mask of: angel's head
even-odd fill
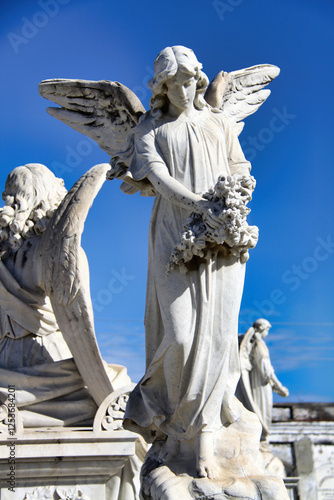
[[[46,228],[53,213],[67,193],[62,179],[56,178],[54,174],[45,166],[40,164],[29,164],[15,168],[8,176],[2,197],[5,202],[5,206],[0,211],[0,243],[2,250],[8,246],[14,250],[19,249],[24,240],[38,234],[42,234]]]
[[[161,51],[157,57],[154,64],[154,77],[148,84],[152,92],[152,97],[150,101],[150,107],[153,112],[166,113],[170,102],[174,104],[174,100],[182,105],[191,99],[191,105],[198,109],[202,109],[205,105],[204,94],[209,82],[207,77],[201,70],[202,64],[198,62],[197,58],[192,50],[182,46],[168,47]],[[181,94],[185,91],[185,95]]]
[[[260,334],[261,337],[264,338],[267,336],[272,325],[271,325],[269,321],[263,318],[260,318],[253,323],[253,327],[256,333]]]

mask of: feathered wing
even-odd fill
[[[78,369],[92,397],[99,406],[108,395],[113,391],[113,387],[107,375],[96,339],[94,327],[93,312],[90,295],[88,268],[81,246],[81,237],[86,217],[95,197],[106,179],[106,173],[109,168],[109,164],[101,164],[94,167],[81,177],[68,193],[56,211],[41,239],[39,249],[39,255],[42,267],[42,287],[49,296],[54,313],[60,329],[68,345]]]
[[[222,71],[216,76],[207,89],[205,96],[206,101],[213,107],[220,108],[226,116],[233,122],[238,133],[240,133],[243,127],[242,120],[257,111],[270,94],[270,90],[263,88],[279,75],[280,69],[276,66],[267,64],[263,64],[243,69],[229,73]]]
[[[76,130],[96,141],[102,149],[112,157],[121,153],[127,149],[127,138],[131,130],[137,123],[140,116],[145,113],[145,109],[136,95],[129,89],[120,83],[105,80],[99,81],[64,79],[43,80],[39,85],[39,93],[45,98],[52,101],[61,106],[61,108],[47,108],[48,113]]]

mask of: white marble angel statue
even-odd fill
[[[48,168],[40,164],[29,164],[16,168],[8,175],[3,196],[6,205],[0,209],[0,396],[5,402],[8,386],[15,386],[16,402],[25,427],[81,425],[91,422],[99,406],[110,393],[122,385],[127,386],[130,380],[124,367],[115,365],[109,366],[102,360],[95,336],[89,285],[89,274],[87,260],[80,244],[82,230],[89,209],[106,176],[107,164],[98,165],[85,174],[67,194],[62,178],[56,178]]]
[[[143,435],[146,440],[153,443],[142,472],[143,478],[158,467],[162,474],[169,470],[205,478],[220,478],[224,476],[224,468],[232,467],[237,475],[260,474],[249,454],[250,440],[245,444],[234,435],[238,425],[245,430],[245,411],[234,396],[240,373],[239,367],[237,326],[248,249],[256,245],[257,231],[247,226],[245,217],[254,182],[250,175],[250,165],[243,155],[237,136],[242,128],[241,120],[257,110],[270,92],[262,88],[280,73],[277,67],[269,65],[256,66],[228,74],[221,72],[207,89],[209,82],[192,50],[180,45],[161,50],[155,61],[153,79],[148,83],[153,94],[147,114],[130,90],[118,83],[69,80],[48,80],[40,83],[40,93],[63,107],[48,112],[77,130],[94,138],[112,157],[109,179],[117,177],[123,180],[122,190],[131,194],[139,190],[144,194],[155,196],[149,232],[149,255],[145,320],[146,338],[146,372],[131,394],[127,407],[124,426]],[[242,456],[240,464],[226,465],[234,453]],[[219,435],[222,446],[218,454],[217,444]],[[152,498],[162,498],[156,491]],[[281,498],[287,498],[283,488]],[[180,498],[171,494],[165,498]]]
[[[283,397],[289,396],[289,390],[278,380],[271,362],[268,348],[264,340],[268,335],[271,325],[266,319],[261,318],[255,321],[254,323],[241,338],[240,345],[240,357],[241,377],[237,389],[236,395],[246,408],[256,413],[262,425],[262,432],[261,441],[267,441],[269,437],[272,417],[273,397],[273,391]]]

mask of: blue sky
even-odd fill
[[[334,292],[333,149],[333,102],[332,93],[333,71],[334,5],[332,0],[208,0],[113,1],[97,0],[1,1],[2,111],[1,116],[1,159],[0,182],[3,187],[8,172],[17,166],[33,162],[43,163],[64,179],[68,190],[84,172],[97,163],[108,161],[108,156],[89,140],[48,115],[45,110],[50,103],[38,95],[38,82],[48,78],[78,78],[96,80],[104,79],[120,81],[137,93],[147,110],[150,94],[146,84],[152,75],[154,58],[164,46],[181,44],[193,49],[210,80],[221,70],[231,71],[261,63],[275,64],[281,68],[281,74],[271,85],[272,94],[256,114],[248,118],[240,140],[257,182],[248,222],[260,228],[259,244],[252,252],[247,267],[239,330],[243,333],[257,317],[266,317],[273,325],[268,341],[272,362],[280,379],[290,390],[289,401],[333,401],[334,324],[333,301]],[[147,234],[152,200],[121,194],[117,180],[105,184],[95,201],[87,220],[83,237],[83,245],[89,258],[97,335],[103,355],[107,361],[126,365],[134,382],[139,379],[144,369],[144,332],[143,323],[147,262]],[[113,277],[118,285],[111,290],[110,283]]]

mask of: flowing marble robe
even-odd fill
[[[274,370],[271,364],[268,347],[261,338],[256,338],[253,347],[251,355],[252,370],[249,373],[250,382],[253,399],[259,410],[264,423],[267,429],[270,429],[271,424],[273,400],[273,391],[271,383],[270,383],[274,375]],[[267,435],[266,431],[263,431],[263,439]]]
[[[127,408],[125,426],[140,433],[148,440],[153,438],[157,428],[165,434],[180,439],[192,439],[201,429],[216,430],[224,423],[232,420],[232,400],[239,376],[237,325],[244,280],[245,265],[233,257],[227,258],[217,250],[209,261],[202,262],[184,274],[174,269],[167,277],[166,267],[174,247],[179,242],[184,223],[191,212],[165,199],[157,192],[151,217],[149,235],[149,256],[145,321],[146,335],[146,373],[131,395]],[[149,112],[135,129],[135,151],[126,180],[143,181],[152,170],[167,169],[170,175],[195,194],[204,193],[214,185],[220,175],[239,174],[249,176],[250,164],[245,159],[239,143],[230,124],[220,113],[205,108],[190,119],[181,116],[175,120],[164,116],[154,119]]]

